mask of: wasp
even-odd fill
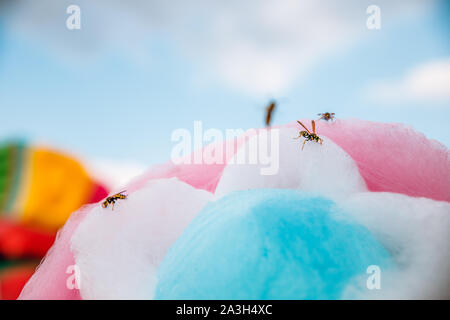
[[[321,117],[318,120],[324,119],[323,120],[327,121],[331,120],[332,122],[335,118],[335,113],[331,113],[327,112],[325,113],[320,113],[317,115]]]
[[[299,121],[297,121],[301,126],[305,128],[306,131],[301,131],[299,132],[299,136],[293,139],[297,139],[302,137],[305,138],[305,139],[302,146],[302,151],[307,140],[308,141],[314,141],[320,143],[321,145],[323,141],[315,132],[315,122],[316,121],[312,120],[312,133],[307,129],[305,125],[304,125]]]
[[[270,127],[272,116],[273,113],[276,107],[276,103],[275,101],[271,101],[269,105],[266,107],[266,111],[265,122],[266,127]]]
[[[126,194],[122,194],[127,190],[125,190],[118,193],[108,197],[105,200],[102,204],[102,207],[106,209],[109,204],[112,204],[112,210],[114,210],[114,205],[117,200],[122,199],[126,199],[127,197],[127,195]]]

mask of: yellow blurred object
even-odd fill
[[[36,226],[48,230],[56,230],[64,223],[70,214],[81,206],[89,198],[93,188],[93,183],[88,175],[79,162],[69,157],[57,152],[40,148],[36,149],[32,148],[28,155],[29,159],[28,164],[29,168],[25,168],[25,183],[24,194],[19,197],[25,200],[23,209],[19,211],[23,213],[20,219],[24,224]]]

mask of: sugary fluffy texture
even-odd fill
[[[373,122],[355,119],[333,121],[331,122],[317,121],[317,131],[319,136],[327,137],[333,141],[349,154],[356,163],[370,191],[383,191],[400,193],[416,197],[425,197],[436,200],[445,201],[450,201],[450,150],[437,141],[428,139],[422,134],[407,126],[401,124]],[[287,125],[300,130],[304,130],[298,123]],[[301,120],[306,126],[310,127],[310,120]]]
[[[196,164],[192,161],[193,154],[186,157],[191,159],[191,163],[183,163],[175,165],[171,160],[164,164],[153,166],[150,170],[141,176],[134,179],[128,184],[127,189],[131,192],[142,188],[149,180],[175,177],[184,182],[196,188],[208,191],[214,193],[223,171],[231,157],[233,157],[234,153],[246,142],[251,133],[248,133],[233,140],[222,142],[215,142],[214,144],[208,145],[208,148],[217,148],[223,150],[220,163],[204,164],[206,163]],[[233,150],[227,154],[226,150]],[[201,151],[204,152],[206,148]]]
[[[82,299],[78,289],[67,289],[67,280],[70,275],[66,273],[67,268],[75,264],[75,260],[70,247],[70,240],[78,225],[84,218],[86,214],[94,207],[98,207],[101,204],[96,204],[92,206],[86,206],[75,212],[70,217],[56,239],[54,244],[33,276],[24,288],[19,299],[56,299],[73,300]],[[177,177],[181,180],[199,189],[214,192],[216,186],[226,162],[216,165],[201,165],[193,164],[177,165],[170,162],[166,164],[152,167],[148,172],[130,182],[124,189],[129,193],[135,192],[146,186],[151,181],[157,179]],[[244,141],[242,138],[237,140],[236,146],[238,146]],[[168,199],[172,199],[171,195]]]
[[[220,195],[224,195],[233,190],[243,190],[251,188],[290,188],[317,192],[334,200],[363,225],[367,227],[398,261],[401,272],[392,277],[382,272],[382,286],[385,290],[369,292],[355,284],[349,285],[345,291],[348,297],[449,297],[444,286],[448,288],[449,238],[444,229],[448,230],[449,204],[423,199],[413,199],[399,195],[374,194],[371,199],[365,191],[388,191],[418,197],[427,197],[431,199],[450,201],[450,173],[449,150],[437,142],[428,139],[411,129],[398,124],[387,124],[356,120],[339,120],[333,123],[317,122],[317,132],[324,140],[324,144],[306,143],[304,151],[300,151],[302,139],[292,140],[302,128],[295,123],[280,128],[283,139],[280,148],[280,174],[273,176],[258,176],[260,166],[245,165],[238,167],[225,165],[230,159],[225,154],[223,164],[203,165],[192,164],[176,165],[170,163],[153,167],[145,174],[133,180],[125,188],[130,196],[147,185],[150,180],[176,177],[196,188]],[[50,252],[22,293],[21,298],[47,299],[52,298],[70,299],[80,297],[78,290],[68,290],[66,286],[67,277],[66,268],[75,262],[70,247],[70,240],[79,222],[95,208],[99,209],[100,203],[85,208],[72,215]],[[174,200],[179,194],[166,189],[166,193],[159,196],[163,199]],[[104,284],[96,282],[91,290],[101,292]],[[107,232],[106,224],[97,226],[101,233]],[[243,145],[247,138],[240,138],[237,145]],[[302,120],[309,128],[311,120]],[[190,199],[185,199],[185,205],[190,207]],[[151,297],[152,284],[147,289]],[[104,272],[93,267],[96,273]],[[384,203],[392,203],[385,208]],[[134,215],[127,210],[126,215]],[[115,241],[110,248],[114,250]],[[394,279],[386,283],[385,279]]]
[[[206,207],[189,226],[168,253],[159,269],[156,299],[339,299],[347,285],[357,276],[365,273],[369,265],[376,264],[388,270],[393,267],[388,253],[373,237],[367,229],[347,218],[345,213],[336,210],[333,202],[325,198],[290,190],[268,189],[259,189],[232,193]]]
[[[70,240],[74,232],[87,213],[96,205],[88,205],[83,207],[79,210],[73,213],[63,228],[58,233],[54,244],[47,253],[45,257],[31,278],[27,283],[20,294],[19,299],[32,300],[50,299],[55,300],[77,300],[81,299],[79,290],[75,287],[67,287],[67,282],[73,273],[67,273],[69,267],[75,265],[75,261],[70,246]]]
[[[367,290],[363,288],[348,287],[348,297],[392,299],[450,299],[450,204],[423,198],[415,198],[393,193],[370,193],[358,193],[340,200],[339,206],[343,211],[347,212],[358,222],[367,227],[378,240],[391,254],[398,268],[397,270],[382,270],[381,290]]]
[[[323,145],[313,142],[307,142],[302,150],[303,139],[295,140],[298,135],[298,130],[291,128],[274,129],[279,131],[279,169],[277,173],[272,175],[262,175],[261,170],[269,165],[255,164],[239,164],[237,160],[241,153],[248,154],[249,146],[260,138],[260,135],[250,138],[246,145],[242,146],[234,157],[234,164],[227,165],[223,172],[215,193],[219,197],[237,190],[245,190],[257,188],[276,188],[295,189],[316,192],[330,196],[339,197],[350,193],[363,191],[367,190],[364,181],[359,174],[358,168],[352,158],[331,140],[324,138]]]
[[[423,198],[415,198],[393,193],[356,193],[340,200],[336,206],[326,199],[303,194],[294,195],[294,190],[256,190],[235,192],[208,206],[191,224],[171,249],[160,267],[156,299],[317,299],[450,299],[450,204]],[[366,284],[369,275],[364,272],[369,265],[377,265],[381,272],[381,289],[368,290]],[[361,236],[361,230],[370,231],[370,241]],[[347,263],[361,267],[356,273]],[[357,254],[368,260],[354,260]],[[371,255],[382,247],[382,254]],[[364,268],[357,263],[362,261],[366,264]],[[391,259],[385,260],[385,252]]]
[[[81,278],[80,291],[83,299],[153,299],[153,291],[156,284],[156,271],[166,252],[192,219],[212,198],[212,193],[197,189],[174,178],[169,179],[149,181],[146,186],[130,194],[126,200],[119,200],[116,204],[113,211],[111,206],[104,208],[98,206],[94,207],[79,226],[72,237],[71,242],[76,262],[80,270]]]

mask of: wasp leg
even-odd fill
[[[302,147],[302,152],[304,148],[304,146],[307,140],[304,140]]]

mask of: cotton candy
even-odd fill
[[[368,230],[347,218],[345,212],[336,211],[333,202],[324,198],[291,190],[262,189],[232,193],[206,207],[189,226],[168,253],[159,269],[156,299],[339,299],[347,285],[357,276],[365,273],[368,266],[375,264],[387,269],[393,268],[389,254],[373,237]]]
[[[70,248],[70,240],[79,223],[94,205],[88,205],[83,207],[72,215],[66,223],[64,227],[59,231],[55,242],[51,249],[50,249],[38,268],[31,278],[27,283],[21,293],[18,299],[35,299],[39,300],[43,299],[66,300],[77,300],[81,299],[79,289],[75,286],[69,286],[68,282],[73,275],[73,271],[69,273],[71,267],[75,266],[75,260],[72,252]]]
[[[323,227],[333,231],[337,245],[321,240],[322,256],[355,258],[355,251],[365,266],[371,256],[381,268],[381,290],[368,290],[366,269],[349,269],[349,274],[341,274],[337,286],[330,285],[328,273],[307,277],[311,289],[296,295],[288,289],[283,296],[283,285],[275,286],[273,292],[232,283],[222,291],[232,297],[237,292],[242,295],[278,298],[313,297],[362,299],[373,298],[448,298],[449,240],[446,232],[449,228],[450,175],[449,150],[442,145],[403,125],[377,123],[358,120],[339,120],[333,123],[317,122],[317,133],[324,140],[322,145],[309,141],[301,151],[303,139],[294,140],[302,128],[297,123],[279,127],[279,169],[276,174],[261,175],[261,169],[267,169],[267,164],[236,164],[238,157],[254,139],[258,139],[265,129],[238,139],[234,153],[225,154],[220,164],[175,164],[171,162],[154,167],[119,190],[127,190],[128,199],[117,202],[114,211],[107,211],[98,203],[73,214],[51,251],[22,293],[21,298],[126,298],[149,299],[156,297],[209,298],[219,297],[219,293],[212,291],[210,296],[203,296],[200,287],[206,288],[212,276],[200,279],[179,261],[186,253],[178,247],[182,244],[197,254],[188,263],[204,262],[205,275],[214,271],[215,279],[238,278],[247,258],[259,261],[265,257],[249,251],[252,255],[246,256],[241,245],[230,246],[230,238],[238,233],[248,248],[259,248],[249,240],[261,243],[261,234],[252,235],[249,221],[258,221],[259,208],[272,224],[272,229],[263,223],[263,230],[268,229],[264,244],[279,252],[278,248],[296,249],[278,238],[276,231],[286,228],[297,237],[313,238]],[[286,278],[278,279],[287,288],[297,288],[292,270],[311,272],[311,265],[301,260],[279,254],[278,259],[288,267]],[[278,211],[282,197],[278,192],[296,193],[285,202],[296,203],[296,196],[304,197],[299,205],[319,215],[304,215],[298,222],[291,219],[299,212],[291,207]],[[67,290],[67,266],[75,263],[81,267],[81,290]],[[211,215],[215,220],[207,224],[198,222],[205,212],[219,212]],[[254,203],[243,196],[253,192],[262,196]],[[233,195],[235,201],[227,210],[222,201]],[[300,225],[311,226],[298,234],[293,230]],[[233,219],[243,219],[241,215],[249,217],[242,226]],[[309,245],[299,251],[307,258]],[[367,253],[359,246],[362,242],[371,249]],[[206,251],[198,252],[192,246],[196,243]],[[213,255],[223,249],[223,258]],[[356,240],[354,245],[346,242],[346,238]],[[149,229],[159,232],[157,236],[148,233]],[[286,227],[280,222],[284,219],[290,222]],[[216,233],[208,229],[212,225],[216,227]],[[309,127],[310,120],[300,120]],[[191,234],[191,241],[186,241],[186,234]],[[192,235],[191,228],[198,231],[196,236]],[[169,224],[164,217],[173,217]],[[206,209],[198,216],[205,206],[214,210]],[[221,258],[224,262],[216,267]]]
[[[81,209],[71,215],[66,224],[60,233],[51,249],[36,272],[27,284],[18,299],[81,299],[80,293],[77,288],[67,290],[67,282],[70,274],[65,273],[68,267],[75,265],[75,260],[71,247],[70,240],[79,223],[83,220],[86,214],[93,208],[89,206]],[[178,177],[183,181],[197,188],[213,192],[216,186],[226,162],[219,165],[193,164],[175,165],[170,160],[168,163],[152,167],[148,172],[130,182],[128,186],[124,187],[128,193],[136,191],[146,186],[149,181],[162,178]]]
[[[369,191],[385,191],[405,194],[416,197],[425,197],[436,200],[445,201],[450,201],[450,151],[442,144],[435,140],[427,139],[423,134],[416,131],[412,128],[401,124],[374,122],[354,119],[331,122],[319,121],[316,126],[319,136],[328,137],[344,150],[356,163]],[[295,127],[299,130],[304,130],[298,123],[287,125]],[[306,125],[310,124],[310,120],[300,120]]]
[[[404,195],[391,193],[368,192],[355,194],[340,200],[339,205],[340,209],[349,213],[359,223],[368,228],[371,232],[390,253],[398,267],[396,270],[382,270],[382,290],[369,291],[359,288],[358,294],[352,291],[356,288],[348,288],[350,295],[364,298],[401,299],[450,299],[450,204],[446,202],[435,201],[430,199],[409,197]]]
[[[229,141],[223,142],[216,142],[206,147],[211,148],[222,149],[221,157],[217,163],[208,164],[202,161],[201,163],[195,163],[193,159],[193,154],[189,155],[183,159],[184,163],[174,164],[173,159],[164,164],[155,166],[141,176],[134,179],[128,184],[127,190],[132,191],[136,190],[144,186],[146,182],[153,179],[168,178],[175,177],[184,182],[196,188],[208,191],[214,193],[223,171],[227,164],[237,151],[243,146],[247,139],[254,134],[250,132]],[[202,153],[206,150],[199,150]]]
[[[85,203],[96,202],[105,197],[107,193],[106,187],[91,176],[84,165],[77,159],[60,151],[41,146],[32,145],[21,142],[0,144],[0,255],[7,258],[21,259],[25,261],[31,257],[39,259],[45,256],[46,252],[52,245],[58,229],[62,227],[73,211],[79,208]],[[65,231],[51,251],[56,253],[49,253],[43,264],[43,268],[31,278],[22,296],[29,298],[59,298],[63,299],[77,297],[76,292],[66,290],[66,267],[75,263],[70,251],[64,249],[68,244],[67,230]],[[34,267],[36,263],[33,259],[30,264]],[[5,296],[9,296],[9,292],[1,292]],[[21,275],[31,275],[29,271]],[[65,230],[72,228],[68,226]]]
[[[81,274],[81,282],[80,291],[83,299],[153,299],[153,292],[151,288],[156,286],[156,271],[166,252],[196,214],[212,199],[212,195],[205,191],[196,189],[189,185],[175,178],[149,181],[146,186],[129,195],[127,199],[116,203],[114,208],[97,206],[92,209],[79,226],[73,235],[71,241],[71,247]],[[174,196],[168,197],[169,193]]]
[[[223,196],[233,191],[260,188],[281,188],[294,189],[317,192],[331,196],[343,196],[350,193],[359,192],[367,190],[365,183],[360,175],[356,164],[351,157],[330,139],[324,138],[323,145],[313,142],[308,142],[302,151],[302,140],[293,139],[298,136],[298,130],[291,128],[274,129],[279,131],[279,153],[274,154],[279,159],[272,159],[279,162],[278,170],[275,174],[267,175],[261,174],[261,170],[268,165],[259,164],[237,163],[240,153],[248,153],[249,147],[253,142],[252,140],[257,140],[263,133],[253,137],[244,145],[240,149],[233,159],[233,164],[229,164],[225,167],[215,193],[218,196]]]

